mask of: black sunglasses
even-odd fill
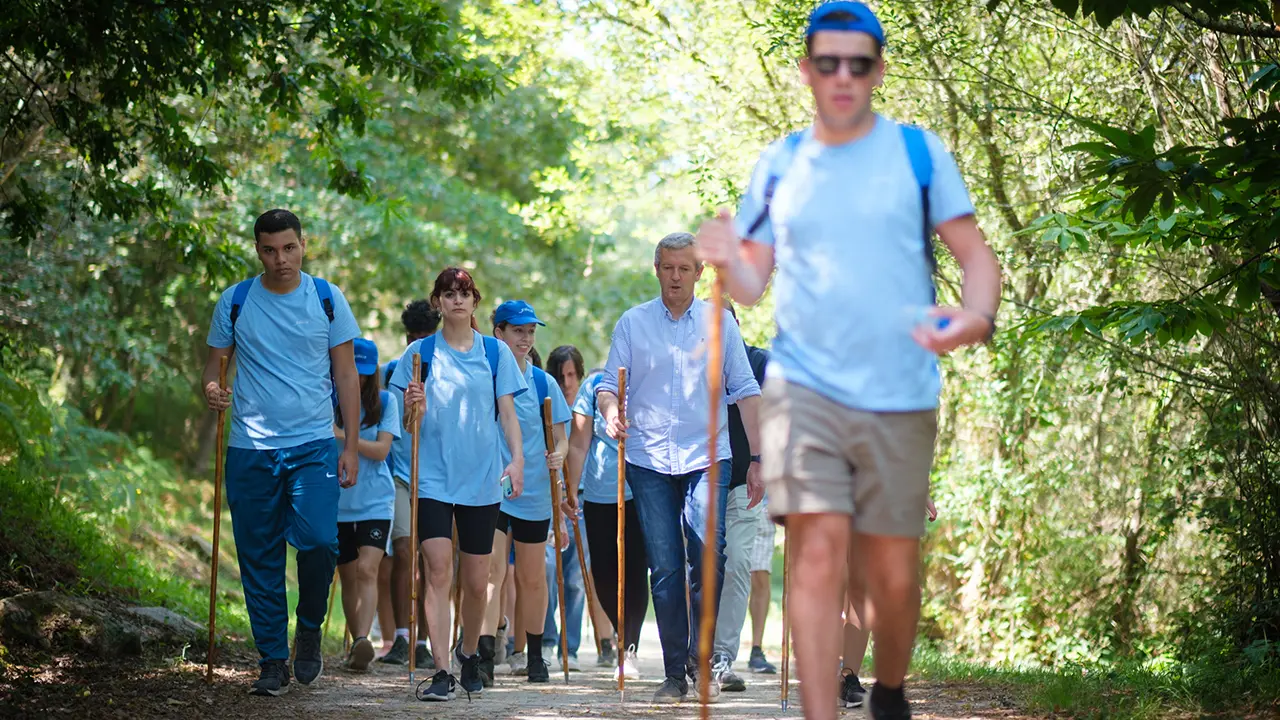
[[[869,56],[852,56],[820,55],[809,58],[813,68],[822,76],[831,76],[837,74],[842,63],[847,64],[851,77],[865,77],[873,71],[877,64],[877,58]]]

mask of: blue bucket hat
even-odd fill
[[[821,4],[811,13],[805,33],[806,39],[820,31],[862,32],[871,35],[881,46],[885,46],[885,35],[882,25],[873,11],[862,2],[840,0]],[[833,19],[829,16],[836,13],[847,13],[852,19]]]
[[[524,325],[533,324],[545,326],[545,323],[538,319],[532,306],[524,300],[510,300],[501,304],[494,313],[494,324]]]
[[[378,370],[378,351],[375,343],[365,338],[355,338],[353,344],[356,368],[359,375],[375,375]]]

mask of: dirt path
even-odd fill
[[[668,718],[684,720],[698,717],[696,701],[677,706],[656,706],[649,702],[661,679],[662,667],[655,626],[646,626],[640,664],[643,680],[627,683],[626,703],[620,703],[611,670],[594,667],[595,655],[585,650],[580,658],[584,671],[571,673],[567,687],[557,669],[548,685],[530,685],[522,678],[499,674],[497,685],[468,701],[464,694],[449,703],[426,703],[413,699],[406,668],[376,665],[373,672],[357,675],[342,670],[337,657],[326,657],[327,667],[319,683],[309,688],[294,683],[289,694],[280,698],[252,698],[245,692],[257,675],[256,655],[244,651],[223,653],[212,688],[204,683],[204,666],[179,660],[159,666],[139,661],[87,662],[82,657],[45,657],[38,663],[0,667],[0,718],[93,718],[97,720],[151,720],[155,718],[237,720],[268,717],[274,720],[336,720],[340,719],[417,720],[421,718],[521,720],[540,718],[583,720],[602,718]],[[1015,710],[1010,694],[995,687],[914,682],[909,687],[915,718],[946,720],[985,718],[1017,720],[1030,717]],[[742,693],[725,693],[712,710],[713,718],[803,718],[798,684],[792,678],[790,707],[785,714],[779,709],[779,676],[747,675],[748,689]],[[862,710],[845,710],[845,720],[864,718]],[[776,661],[776,647],[769,654]]]
[[[235,703],[251,714],[270,702],[272,717],[312,720],[365,717],[387,720],[417,720],[422,717],[515,719],[554,718],[561,720],[582,720],[598,718],[668,718],[685,720],[697,717],[698,705],[692,701],[675,707],[654,705],[649,702],[661,679],[661,654],[655,644],[641,653],[642,681],[627,683],[626,703],[620,702],[611,671],[594,667],[595,656],[582,653],[583,672],[571,672],[569,686],[564,684],[563,675],[554,671],[550,685],[530,685],[522,678],[499,674],[496,685],[468,701],[464,693],[450,703],[424,703],[411,698],[406,669],[381,667],[363,676],[328,667],[322,682],[310,688],[297,687],[284,699],[265,701],[253,698],[249,704]],[[976,689],[917,683],[910,688],[917,719],[1020,718],[1000,692],[988,689]],[[802,718],[798,684],[791,685],[791,705],[787,713],[781,712],[779,702],[780,676],[747,676],[748,690],[742,693],[724,693],[711,712],[718,718]],[[252,672],[228,673],[223,682],[249,683]],[[862,718],[861,711],[847,710],[844,718]]]

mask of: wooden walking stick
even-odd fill
[[[592,626],[596,639],[597,651],[601,644],[601,635],[599,629],[596,625],[596,619],[598,611],[597,601],[595,595],[594,581],[589,572],[585,557],[583,541],[578,516],[573,514],[573,536],[575,542],[579,567],[583,577],[588,609],[592,619]]]
[[[568,632],[564,594],[564,578],[562,554],[562,537],[561,524],[562,520],[561,505],[560,480],[559,471],[551,470],[549,476],[552,497],[553,523],[555,550],[558,607],[560,619],[560,652],[564,681],[569,684],[569,657],[567,640]],[[551,410],[551,398],[545,398],[542,407],[542,416],[545,446],[548,452],[555,452],[552,429]]]
[[[206,682],[212,685],[215,648],[216,602],[219,558],[221,507],[221,489],[224,472],[224,440],[225,410],[218,410],[217,417],[215,455],[215,475],[214,520],[210,580],[208,636]],[[220,357],[218,387],[225,392],[229,356]]]
[[[784,712],[788,709],[789,693],[790,649],[790,628],[788,610],[789,588],[789,534],[784,526],[783,530],[784,536],[783,584],[782,591],[782,634],[781,683],[780,690],[781,708]]]
[[[620,694],[620,702],[625,702],[625,657],[629,649],[627,642],[625,603],[626,552],[625,543],[625,495],[626,441],[624,436],[618,440],[617,513],[617,614],[618,627],[616,629],[619,643],[618,662],[618,690]],[[619,367],[618,372],[618,416],[625,427],[626,421],[627,373],[626,367]]]
[[[724,401],[723,374],[723,281],[718,271],[712,286],[707,370],[710,407],[708,426],[708,456],[711,462],[706,474],[707,499],[706,508],[707,513],[702,555],[701,619],[698,627],[699,637],[699,689],[702,720],[709,719],[711,659],[716,614],[717,562],[719,521],[718,523],[719,465],[717,458],[717,445],[721,405]]]
[[[415,686],[416,656],[418,593],[419,574],[418,504],[420,431],[423,413],[416,413],[410,431],[410,500],[411,508],[410,529],[411,599],[409,626],[410,650],[408,659],[410,689]],[[421,355],[415,352],[412,358],[412,372],[410,382],[421,381]]]

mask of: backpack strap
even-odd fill
[[[549,395],[548,378],[546,372],[534,366],[532,373],[537,394],[539,406],[539,413],[540,415],[545,402]]]
[[[931,275],[937,271],[937,263],[933,246],[933,229],[930,224],[930,190],[933,172],[933,163],[924,132],[919,127],[903,124],[900,128],[915,179],[919,187],[923,219],[923,248]],[[936,304],[936,288],[934,292]]]
[[[494,336],[482,336],[486,358],[490,367],[494,397],[495,417],[496,421],[499,415],[497,398],[496,379],[497,379],[500,353],[498,343],[499,342]]]
[[[320,302],[328,319],[329,323],[333,323],[335,319],[335,314],[331,288],[329,284],[326,280],[313,276],[312,279]]]
[[[235,326],[250,289],[255,281],[256,277],[241,281],[235,285],[232,294],[230,313],[231,334],[234,342]]]
[[[788,168],[800,143],[804,136],[804,130],[792,133],[783,139],[782,147],[771,163],[769,176],[764,187],[763,207],[761,213],[748,229],[747,236],[752,236],[769,218],[771,201],[778,184]]]
[[[421,359],[419,380],[425,383],[429,375],[431,362],[434,356],[436,336],[434,334],[419,340],[419,354]]]

